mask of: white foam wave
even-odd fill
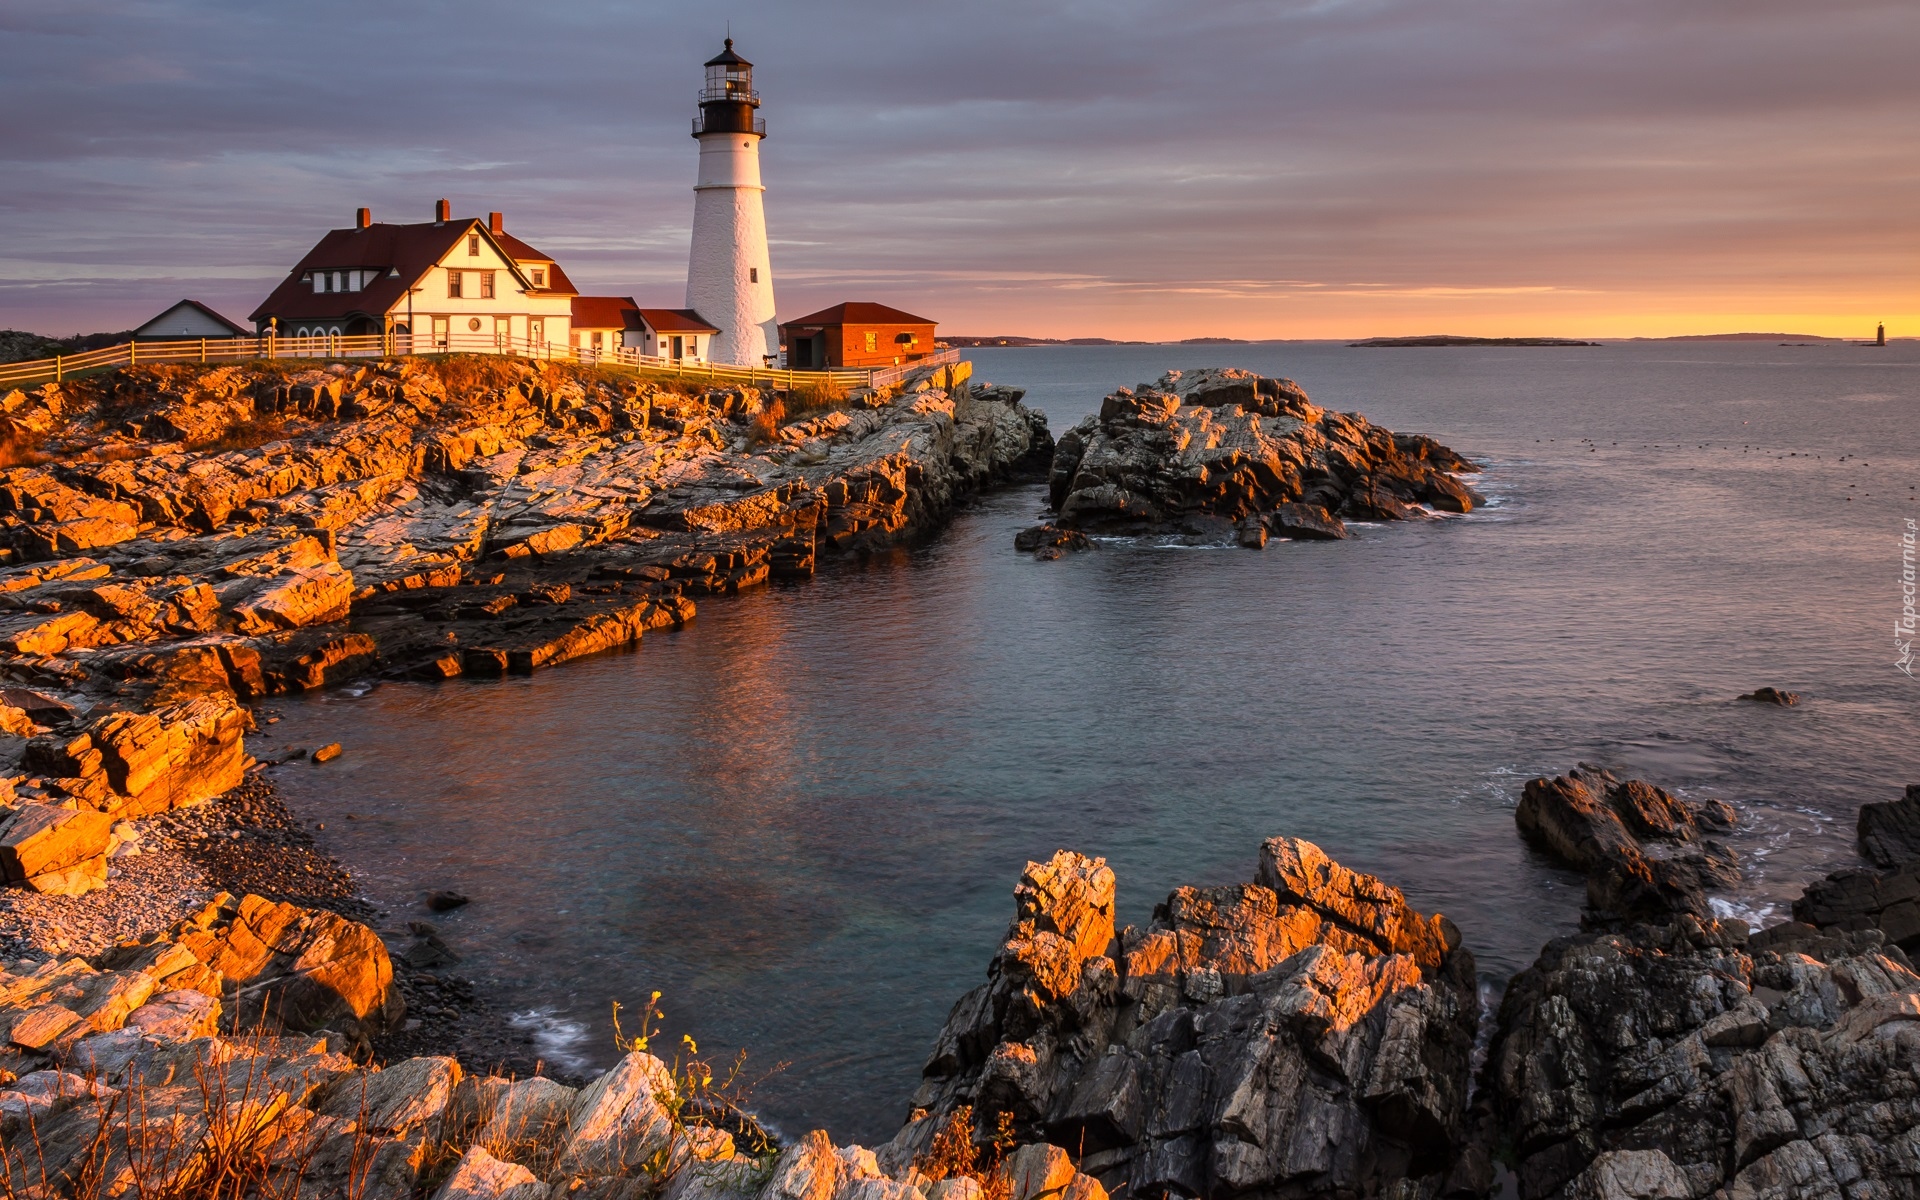
[[[583,1071],[591,1064],[582,1049],[588,1035],[588,1027],[582,1022],[566,1018],[551,1008],[537,1008],[511,1014],[508,1019],[510,1025],[517,1029],[529,1031],[539,1058],[572,1071]]]

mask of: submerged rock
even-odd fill
[[[984,983],[957,1003],[932,1053],[909,1122],[881,1153],[883,1163],[913,1162],[957,1113],[968,1112],[983,1143],[1005,1118],[1022,1138],[1044,1139],[1077,1155],[1081,1171],[1128,1195],[1439,1195],[1448,1185],[1479,1191],[1490,1179],[1490,1164],[1468,1152],[1465,1121],[1469,1063],[1478,1008],[1472,961],[1450,921],[1414,912],[1397,889],[1334,863],[1312,844],[1282,837],[1263,846],[1254,884],[1175,890],[1146,929],[1114,929],[1115,880],[1104,861],[1062,851],[1046,863],[1030,863],[1015,890],[1016,917]]]
[[[1531,842],[1588,876],[1587,900],[1596,913],[1613,918],[1658,918],[1681,912],[1708,915],[1707,889],[1735,885],[1741,878],[1735,853],[1713,836],[1732,829],[1734,811],[1722,802],[1688,803],[1645,781],[1619,779],[1603,768],[1583,764],[1565,776],[1528,781],[1515,814],[1516,825]]]
[[[1769,685],[1739,696],[1740,700],[1756,702],[1785,707],[1797,706],[1801,699],[1798,693],[1777,689]]]
[[[1065,526],[1130,533],[1175,530],[1199,516],[1220,517],[1236,527],[1241,545],[1258,545],[1250,523],[1279,536],[1333,538],[1346,535],[1337,514],[1364,520],[1408,520],[1432,516],[1428,508],[1464,514],[1481,499],[1454,475],[1478,470],[1472,462],[1427,437],[1395,434],[1371,425],[1360,415],[1331,413],[1314,406],[1296,384],[1230,368],[1166,373],[1155,383],[1117,390],[1105,399],[1100,410],[1060,437],[1049,475],[1050,502]]]

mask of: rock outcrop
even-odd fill
[[[1440,511],[1465,513],[1482,500],[1456,477],[1479,469],[1459,454],[1424,436],[1398,434],[1373,426],[1361,415],[1328,412],[1312,404],[1296,383],[1233,369],[1168,372],[1155,383],[1120,389],[1105,398],[1102,409],[1060,437],[1050,472],[1050,501],[1063,526],[1121,533],[1177,531],[1264,545],[1263,533],[1302,538],[1345,537],[1343,518],[1369,521],[1415,519]]]
[[[1595,930],[1551,943],[1506,989],[1482,1088],[1485,1136],[1512,1149],[1521,1199],[1612,1197],[1803,1200],[1832,1195],[1907,1195],[1920,1188],[1920,978],[1898,942],[1920,943],[1920,881],[1911,862],[1885,875],[1850,871],[1813,885],[1794,907],[1797,920],[1753,933],[1744,922],[1713,920],[1701,900],[1708,885],[1731,881],[1731,861],[1707,835],[1730,825],[1730,811],[1680,801],[1652,786],[1584,766],[1564,777],[1528,784],[1518,823],[1552,851],[1588,873]],[[1862,838],[1890,848],[1903,819],[1883,814],[1862,817]]]
[[[1920,784],[1908,784],[1903,797],[1897,800],[1863,805],[1859,812],[1856,825],[1858,850],[1864,859],[1878,867],[1889,868],[1920,859]]]
[[[1604,768],[1583,764],[1566,775],[1527,782],[1514,817],[1520,830],[1532,843],[1588,876],[1588,904],[1599,915],[1616,918],[1659,918],[1679,912],[1708,916],[1707,890],[1737,884],[1741,878],[1736,854],[1715,836],[1733,828],[1735,812],[1721,801],[1687,802],[1641,780],[1621,781]]]
[[[1820,929],[1844,931],[1877,930],[1891,943],[1910,953],[1920,953],[1920,785],[1908,785],[1901,800],[1861,806],[1857,824],[1857,846],[1862,857],[1884,869],[1845,868],[1810,884],[1793,905],[1794,920]]]
[[[1436,1196],[1453,1189],[1480,1190],[1490,1179],[1490,1162],[1469,1152],[1465,1126],[1470,1055],[1479,1008],[1472,961],[1450,921],[1414,912],[1397,889],[1334,863],[1310,843],[1278,837],[1262,847],[1255,883],[1174,891],[1146,929],[1114,929],[1115,879],[1103,861],[1063,851],[1046,863],[1030,863],[1015,890],[1016,917],[984,983],[957,1003],[927,1064],[910,1121],[880,1155],[882,1162],[914,1162],[958,1113],[969,1113],[982,1142],[1004,1121],[1023,1138],[1043,1139],[1078,1156],[1080,1170],[1129,1195]]]
[[[1830,935],[1796,924],[1750,936],[1745,924],[1681,916],[1665,924],[1552,942],[1532,968],[1513,979],[1503,1000],[1486,1082],[1502,1133],[1512,1147],[1521,1200],[1599,1196],[1772,1198],[1914,1194],[1920,1178],[1920,982],[1905,955],[1874,931]]]

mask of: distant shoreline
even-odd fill
[[[1344,342],[1352,348],[1393,348],[1461,346],[1518,347],[1599,347],[1610,343],[1675,342],[1767,342],[1871,345],[1871,340],[1806,334],[1762,332],[1732,332],[1711,334],[1618,337],[1602,340],[1550,337],[1479,337],[1463,335],[1424,335],[1376,337]],[[940,336],[940,345],[958,349],[1043,347],[1248,345],[1290,342],[1341,342],[1342,338],[1287,338],[1253,339],[1206,337],[1164,341],[1116,339],[1099,337],[1052,338],[1017,335]],[[1887,342],[1910,341],[1914,338],[1889,338]]]

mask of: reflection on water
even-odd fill
[[[475,902],[439,920],[475,975],[494,982],[556,1060],[610,1061],[609,1006],[662,991],[669,1035],[792,1065],[760,1092],[775,1123],[873,1142],[892,1132],[948,1006],[978,981],[1011,913],[1010,889],[1024,861],[1066,846],[1108,857],[1120,877],[1122,919],[1141,923],[1172,885],[1250,879],[1258,842],[1280,832],[1306,837],[1456,919],[1492,983],[1530,962],[1543,939],[1574,928],[1583,886],[1520,845],[1510,816],[1524,780],[1586,759],[1737,806],[1750,881],[1726,911],[1778,919],[1806,874],[1846,855],[1857,804],[1894,795],[1912,772],[1918,690],[1890,667],[1897,524],[1916,468],[1916,348],[1865,358],[1850,348],[1626,347],[1592,351],[1365,351],[1316,345],[1217,348],[1243,365],[1298,378],[1318,401],[1438,437],[1488,463],[1489,507],[1465,519],[1360,528],[1352,542],[1182,553],[1122,540],[1049,564],[1012,553],[1011,536],[1041,511],[1037,488],[992,496],[932,545],[839,568],[811,582],[707,603],[690,629],[529,679],[381,687],[285,705],[278,742],[343,741],[349,755],[325,768],[283,771],[283,787],[397,914],[432,887],[457,887]],[[1028,385],[1062,431],[1112,386],[1190,364],[1194,351],[1146,347],[981,352],[982,375]],[[1763,683],[1805,692],[1805,706],[1783,711],[1730,699]]]

